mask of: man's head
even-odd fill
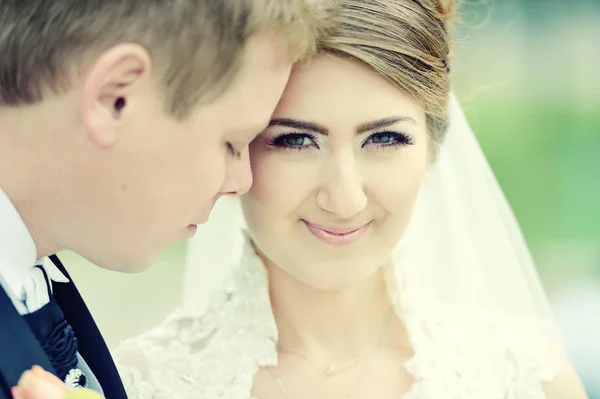
[[[310,7],[302,0],[122,0],[57,2],[5,0],[0,13],[0,160],[0,186],[7,192],[27,222],[37,244],[39,256],[69,248],[103,267],[133,272],[149,265],[166,247],[193,234],[195,224],[204,223],[218,195],[245,193],[251,184],[247,145],[267,124],[286,83],[292,63],[314,49],[316,40],[327,25],[327,10]]]

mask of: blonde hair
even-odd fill
[[[436,146],[443,140],[447,126],[447,115],[446,108],[450,90],[449,73],[449,48],[450,38],[448,27],[454,6],[451,0],[445,3],[441,0],[341,0],[340,25],[338,29],[319,43],[319,51],[356,59],[367,65],[386,78],[397,87],[423,104],[426,114],[428,129]]]
[[[21,0],[1,0],[0,21],[0,105],[15,106],[40,102],[47,89],[55,93],[68,89],[73,68],[81,68],[85,58],[99,53],[121,42],[139,43],[148,50],[163,78],[166,110],[181,118],[198,102],[218,95],[223,92],[238,71],[241,55],[248,40],[253,34],[263,31],[278,31],[288,44],[291,61],[299,59],[315,50],[316,40],[332,28],[335,8],[334,2],[326,0],[311,5],[305,0],[81,0],[73,1]]]

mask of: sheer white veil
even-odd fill
[[[455,96],[451,95],[449,104],[450,124],[446,139],[441,146],[438,160],[431,168],[423,187],[409,228],[394,252],[395,262],[404,262],[403,268],[409,267],[417,275],[422,287],[443,301],[466,304],[478,308],[503,311],[537,320],[551,337],[559,340],[551,309],[520,228],[471,129]],[[227,198],[219,201],[206,224],[199,227],[197,234],[188,244],[186,271],[184,279],[184,303],[198,309],[203,309],[209,292],[220,288],[228,269],[240,256],[244,243],[242,229],[245,223],[237,198]]]

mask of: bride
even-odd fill
[[[283,399],[309,398],[498,399],[586,398],[583,388],[559,348],[546,300],[520,232],[450,89],[448,63],[450,5],[432,0],[341,0],[341,25],[332,37],[320,44],[319,54],[296,68],[268,128],[250,147],[254,181],[251,191],[240,199],[222,199],[190,248],[188,287],[183,303],[163,324],[122,344],[116,354],[130,398]],[[214,288],[208,299],[196,294],[202,285]]]

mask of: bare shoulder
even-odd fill
[[[547,399],[562,399],[566,398],[573,399],[589,399],[582,384],[577,374],[569,361],[561,349],[556,346],[553,346],[551,355],[559,366],[560,370],[551,381],[544,383],[544,389]]]

